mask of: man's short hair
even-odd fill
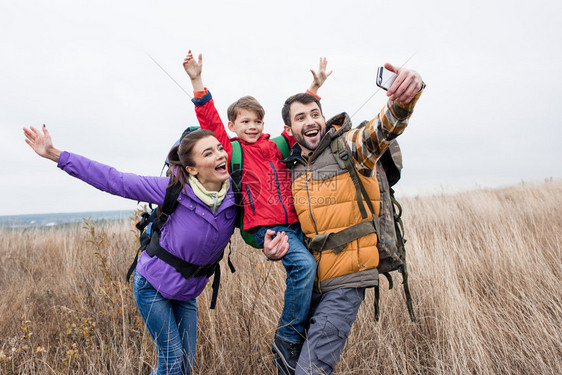
[[[290,97],[286,100],[282,109],[282,117],[284,122],[286,126],[291,126],[290,111],[290,107],[292,103],[297,102],[303,104],[307,104],[315,102],[318,106],[322,115],[322,108],[319,100],[313,95],[306,93],[299,93]]]
[[[227,112],[227,116],[229,121],[234,122],[238,115],[240,110],[244,109],[253,112],[258,116],[259,120],[263,120],[265,114],[265,110],[261,105],[254,97],[250,96],[244,96],[233,103],[229,106]]]

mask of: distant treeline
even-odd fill
[[[0,216],[0,226],[16,228],[21,227],[46,227],[63,225],[73,223],[77,223],[82,222],[84,218],[89,218],[93,221],[106,221],[128,219],[131,215],[131,211],[127,210],[120,210],[118,211],[99,211],[87,212],[65,213],[32,214],[5,216]]]

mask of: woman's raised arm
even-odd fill
[[[36,153],[42,157],[58,162],[61,151],[54,147],[49,133],[47,130],[45,125],[43,124],[42,128],[42,132],[32,126],[28,128],[23,128],[24,133],[26,137],[25,141]]]

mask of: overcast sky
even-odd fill
[[[3,198],[0,215],[103,210],[133,209],[137,203],[102,193],[56,168],[55,163],[38,157],[24,142],[22,126],[46,124],[57,148],[81,154],[124,171],[147,175],[159,175],[167,151],[185,127],[197,123],[190,98],[149,58],[149,54],[190,94],[192,89],[181,63],[189,48],[204,55],[203,83],[212,91],[220,115],[226,120],[226,107],[242,95],[254,95],[266,109],[265,131],[277,136],[282,129],[280,110],[285,98],[310,86],[310,68],[317,68],[319,57],[325,56],[334,72],[320,92],[326,118],[343,111],[353,114],[376,92],[375,69],[386,61],[419,71],[427,85],[401,141],[405,167],[398,191],[404,195],[500,186],[562,177],[562,123],[556,109],[560,107],[562,3],[553,1],[301,1],[105,1],[29,1],[3,1],[0,16],[0,129],[0,191]],[[379,92],[353,116],[354,124],[373,117],[385,102],[384,92]]]

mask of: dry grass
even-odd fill
[[[399,287],[381,292],[381,322],[373,322],[372,291],[368,293],[337,369],[337,374],[562,374],[562,295],[560,266],[562,254],[562,182],[549,182],[541,185],[525,185],[499,190],[479,190],[455,195],[404,200],[412,290],[418,322],[410,323]],[[124,283],[124,275],[135,253],[136,237],[129,222],[113,224],[97,224],[84,231],[79,225],[53,229],[1,230],[0,267],[0,374],[147,374],[156,362],[154,347],[137,312],[130,285]],[[196,374],[274,374],[269,346],[282,304],[284,272],[280,263],[265,262],[260,252],[249,249],[234,236],[232,258],[238,272],[230,275],[224,263],[222,284],[216,311],[208,310],[209,288],[199,299],[199,330]]]

